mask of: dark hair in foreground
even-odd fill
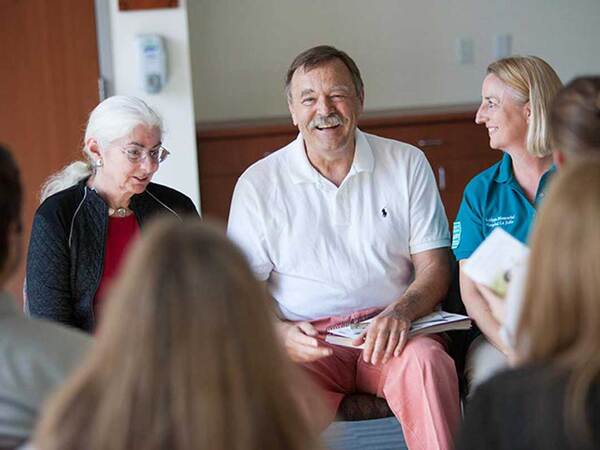
[[[20,178],[20,173],[17,164],[9,151],[0,144],[0,274],[4,271],[7,261],[9,245],[8,243],[9,233],[9,228],[13,226],[17,227],[17,231],[21,229],[21,217],[22,199],[23,193]]]
[[[577,77],[566,85],[564,89],[560,91],[554,100],[550,116],[551,136],[554,148],[563,152],[570,157],[581,158],[595,157],[600,159],[600,76]]]
[[[592,425],[586,415],[586,404],[591,388],[600,382],[600,257],[600,161],[590,160],[586,162],[571,162],[555,176],[537,217],[531,243],[531,252],[525,296],[518,332],[518,350],[525,360],[557,368],[568,374],[565,402],[565,417],[570,436],[577,438],[589,438]]]
[[[44,450],[128,450],[134,448],[149,450],[211,450],[314,449],[320,447],[291,389],[305,391],[295,367],[286,358],[276,339],[272,316],[268,311],[269,298],[264,287],[254,277],[243,256],[220,231],[193,220],[181,223],[173,219],[161,219],[148,227],[140,241],[135,244],[110,299],[95,347],[84,364],[55,396],[46,410],[35,436],[34,446]]]
[[[359,69],[353,59],[346,53],[331,46],[321,45],[309,49],[299,54],[292,62],[287,72],[285,82],[285,90],[288,100],[292,99],[290,89],[292,78],[297,69],[301,68],[306,72],[330,62],[335,59],[341,60],[348,69],[350,73],[356,91],[356,95],[362,100],[364,96],[364,86]]]

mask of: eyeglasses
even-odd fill
[[[148,157],[154,162],[160,164],[167,158],[170,153],[168,150],[161,146],[160,147],[148,150],[144,150],[143,148],[136,146],[129,146],[120,149],[126,156],[131,163],[140,163]]]

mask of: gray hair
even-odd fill
[[[82,151],[85,159],[72,162],[48,178],[43,184],[40,195],[40,203],[53,194],[68,188],[93,174],[95,170],[92,155],[86,144],[91,137],[96,140],[100,146],[104,147],[114,141],[130,134],[136,126],[143,125],[152,128],[159,128],[162,135],[163,125],[160,116],[142,100],[135,96],[111,96],[99,104],[90,114],[86,129]]]
[[[342,61],[347,68],[351,76],[355,88],[356,94],[361,100],[364,99],[364,84],[359,70],[353,59],[346,53],[334,47],[326,45],[321,45],[309,49],[299,54],[291,64],[286,74],[285,81],[285,91],[288,101],[291,101],[291,82],[294,74],[298,69],[302,69],[307,72],[324,65],[336,59]]]

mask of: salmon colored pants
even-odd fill
[[[441,337],[434,335],[416,337],[409,339],[401,354],[393,358],[384,365],[374,366],[362,360],[362,350],[334,345],[322,341],[323,344],[333,349],[333,355],[310,363],[302,364],[312,377],[322,388],[326,406],[330,407],[330,420],[334,419],[339,405],[345,394],[357,392],[374,394],[381,398],[385,398],[401,425],[406,443],[410,450],[432,450],[453,448],[454,433],[458,430],[460,418],[459,393],[458,382],[454,361],[447,353]],[[357,313],[349,317],[335,317],[311,322],[319,331],[324,333],[326,329],[336,325],[358,317]]]

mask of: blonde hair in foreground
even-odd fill
[[[600,161],[570,163],[555,178],[537,217],[532,239],[530,262],[523,309],[518,331],[518,351],[527,361],[549,365],[567,371],[569,377],[566,401],[566,420],[577,436],[589,436],[589,422],[585,416],[586,397],[592,384],[600,380]]]
[[[221,232],[193,220],[181,223],[173,219],[162,219],[150,225],[127,259],[123,273],[110,297],[95,347],[82,366],[53,398],[45,411],[35,435],[34,445],[41,450],[129,450],[135,448],[147,450],[213,450],[314,449],[320,447],[298,404],[298,397],[307,391],[295,369],[278,346],[266,292],[253,276],[242,255]],[[290,389],[297,389],[301,394],[294,396]]]
[[[549,120],[551,105],[555,96],[562,87],[562,82],[552,67],[541,58],[534,56],[513,56],[497,60],[488,66],[487,73],[496,75],[502,82],[511,88],[515,100],[523,105],[529,102],[531,111],[531,117],[529,122],[526,142],[529,153],[539,157],[550,155],[553,149],[550,143],[549,128]]]

